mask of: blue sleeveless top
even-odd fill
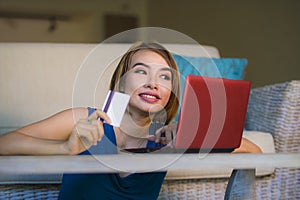
[[[139,173],[131,174],[125,177],[121,177],[118,173],[108,173],[86,174],[63,174],[62,183],[60,188],[59,199],[67,200],[88,199],[86,200],[103,199],[120,200],[124,199],[151,200],[157,199],[160,191],[161,186],[167,172],[150,172],[148,173]],[[108,124],[104,123],[104,136],[101,141],[99,141],[97,145],[82,153],[79,155],[104,154],[117,154],[116,137],[112,126]],[[159,145],[148,140],[147,147],[151,147]],[[96,110],[89,108],[89,115]]]

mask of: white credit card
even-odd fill
[[[131,96],[123,93],[122,93],[109,90],[109,91],[104,102],[102,110],[107,113],[107,114],[110,118],[112,123],[110,124],[113,126],[120,127],[122,120],[128,104],[130,97]]]

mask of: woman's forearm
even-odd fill
[[[0,155],[64,155],[68,154],[67,149],[65,146],[65,141],[55,140],[43,139],[37,138],[20,133],[16,132],[12,132],[0,136]]]

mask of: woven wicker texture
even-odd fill
[[[251,97],[249,101],[249,105],[247,115],[246,125],[246,129],[251,130],[256,130],[268,132],[272,133],[275,141],[275,147],[277,152],[300,152],[300,84],[300,80],[267,86],[251,90]]]
[[[246,129],[269,132],[273,134],[275,142],[275,147],[277,152],[300,152],[300,81],[285,82],[287,83],[276,84],[255,89],[252,89],[249,104],[246,122]],[[228,181],[226,178],[211,178],[209,179],[165,180],[160,193],[159,199],[202,199],[206,200],[217,199],[223,199]],[[271,176],[256,177],[256,199],[262,200],[300,199],[300,169],[277,169]],[[0,199],[12,199],[17,200],[22,199],[56,199],[58,195],[59,185],[0,185]]]
[[[159,199],[169,199],[173,200],[190,199],[224,199],[225,192],[227,184],[229,179],[225,178],[219,179],[198,179],[190,180],[192,179],[182,180],[171,180],[165,181],[162,187]]]
[[[41,185],[29,184],[27,185],[0,185],[0,199],[3,200],[43,200],[45,199],[50,200],[54,200],[58,198],[59,189],[59,185],[50,185],[52,184],[46,185]]]
[[[263,131],[272,133],[274,140],[276,152],[295,152],[300,153],[300,80],[295,80],[293,81],[267,86],[251,90],[251,95],[247,114],[246,125],[246,129]],[[260,185],[257,189],[257,199],[300,199],[300,169],[276,169],[274,176],[267,178],[264,180],[257,180],[257,184]]]

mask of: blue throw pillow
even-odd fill
[[[181,100],[184,88],[186,76],[190,74],[195,75],[229,79],[242,80],[244,76],[245,69],[248,63],[247,59],[243,58],[219,58],[197,57],[192,57],[175,54],[173,52],[173,56],[177,64],[180,75],[180,79],[181,91],[180,98]],[[178,112],[175,121],[178,121],[179,115],[179,110]],[[181,101],[180,104],[181,106]]]

